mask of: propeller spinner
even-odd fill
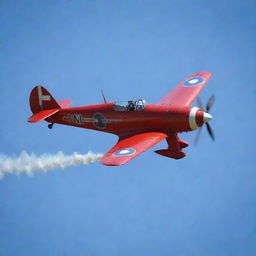
[[[212,107],[215,101],[215,97],[213,94],[209,99],[207,103],[205,108],[204,108],[202,103],[199,97],[197,99],[197,103],[201,110],[202,109],[204,112],[204,122],[206,125],[207,131],[212,140],[214,141],[215,139],[214,133],[209,123],[208,123],[213,117],[208,113],[209,111]],[[195,139],[194,143],[195,145],[197,144],[200,137],[202,127],[201,126],[197,133]]]

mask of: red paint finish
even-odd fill
[[[44,110],[37,113],[36,113],[29,118],[28,121],[29,122],[33,123],[41,121],[54,114],[60,110],[61,109],[52,109],[48,110]]]
[[[196,123],[200,128],[204,123],[203,119],[204,113],[203,111],[199,109],[196,114]]]
[[[72,102],[71,100],[60,100],[62,101],[58,101],[58,103],[61,108],[65,108],[69,107],[70,104],[71,106]]]
[[[177,135],[177,134],[172,133],[174,134],[169,134],[169,135],[166,139],[166,140],[168,144],[168,149],[164,149],[155,151],[157,153],[164,156],[176,159],[178,159],[182,158],[186,156],[185,152],[182,151],[181,148],[179,139]]]
[[[130,137],[120,138],[117,144],[111,149],[106,153],[100,161],[103,164],[112,166],[115,165],[119,165],[124,164],[128,162],[160,141],[167,137],[167,135],[163,133],[157,132],[147,132],[145,133],[141,133],[129,136]]]
[[[36,86],[31,92],[30,97],[30,105],[32,113],[37,113],[43,110],[46,110],[62,108],[60,106],[55,100],[52,96],[44,87],[40,86]]]
[[[135,132],[154,131],[161,131],[167,133],[189,131],[191,130],[187,119],[191,108],[177,109],[166,106],[159,106],[151,104],[147,105],[143,111],[133,112],[134,111],[122,112],[117,112],[113,110],[113,103],[104,104],[75,108],[62,109],[57,113],[47,119],[48,122],[57,123],[79,127],[84,128],[97,130],[118,135],[123,135]],[[94,113],[100,113],[104,117],[105,127],[103,128],[98,127],[93,119]]]
[[[160,105],[179,106],[185,107],[183,106],[190,106],[199,93],[204,87],[205,85],[211,77],[213,75],[209,72],[200,72],[189,76],[180,82],[176,88],[175,88],[171,91],[163,98],[156,104]],[[184,84],[190,79],[196,78],[194,77],[199,77],[204,78],[202,82],[196,85],[191,84],[190,86],[185,86]]]
[[[107,103],[88,106],[67,108],[71,104],[71,100],[66,100],[57,102],[45,88],[38,86],[33,89],[30,96],[30,101],[31,111],[35,114],[27,121],[32,122],[37,122],[45,119],[47,121],[51,123],[55,123],[100,131],[115,134],[119,136],[119,141],[100,161],[106,165],[117,165],[124,164],[165,138],[168,144],[168,149],[155,151],[159,154],[177,159],[184,157],[185,153],[181,150],[189,144],[178,138],[177,133],[191,131],[189,122],[191,107],[190,105],[212,75],[207,72],[201,72],[190,76],[182,81],[179,85],[156,104],[148,104],[144,106],[144,101],[129,102],[129,112],[127,104],[127,111],[121,111],[123,106],[112,103]],[[197,126],[203,126],[203,111],[198,109],[195,119]]]

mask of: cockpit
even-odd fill
[[[132,101],[133,100],[127,101],[123,101],[115,102],[113,106],[115,111],[142,111],[147,104],[145,100],[141,99],[140,100]]]

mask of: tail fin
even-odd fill
[[[30,104],[31,110],[33,114],[28,120],[28,122],[32,122],[32,123],[41,121],[54,114],[60,110],[61,108],[61,104],[58,104],[52,96],[44,87],[40,86],[36,86],[31,92],[30,97]]]
[[[56,102],[54,98],[52,96],[44,87],[40,86],[35,86],[31,92],[30,97],[30,104],[31,110],[33,114],[28,120],[28,122],[38,122],[45,119],[50,116],[51,116],[56,113],[62,108],[66,108],[73,102],[70,100],[63,100]]]
[[[62,108],[61,107],[55,100],[52,96],[44,87],[40,86],[35,86],[31,92],[30,97],[30,105],[32,113],[35,113],[33,114],[40,112],[44,110],[58,109]]]

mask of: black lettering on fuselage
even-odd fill
[[[73,122],[77,124],[82,124],[82,115],[80,114],[74,114],[73,117]]]

